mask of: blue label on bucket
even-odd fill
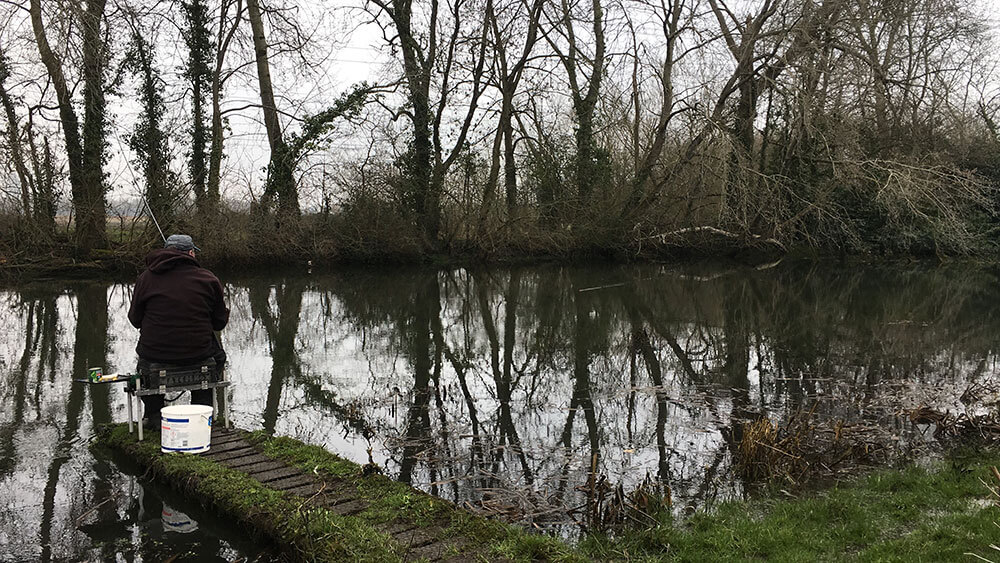
[[[187,418],[164,418],[163,420],[167,422],[184,423],[189,423],[191,419]]]
[[[202,446],[188,447],[175,447],[161,446],[161,450],[175,451],[178,452],[197,450],[208,449],[209,445],[200,445]]]
[[[209,416],[208,421],[208,426],[210,426],[210,428],[213,424],[213,417],[211,416]]]

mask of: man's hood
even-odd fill
[[[186,252],[170,248],[153,250],[146,257],[145,262],[148,269],[154,273],[163,273],[169,271],[182,264],[187,264],[199,266],[198,261]]]

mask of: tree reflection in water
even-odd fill
[[[135,332],[124,319],[128,304],[128,287],[101,282],[73,282],[63,284],[35,283],[16,291],[0,289],[0,322],[6,328],[0,339],[0,548],[0,560],[50,561],[161,560],[177,555],[178,550],[193,553],[206,561],[220,554],[239,556],[240,552],[204,533],[198,533],[166,551],[159,549],[136,520],[134,511],[136,476],[124,473],[110,460],[88,449],[97,425],[124,418],[124,399],[119,388],[72,383],[73,377],[85,376],[88,366],[103,366],[108,373],[134,365]],[[6,363],[8,357],[17,357],[17,362]]]
[[[628,489],[648,478],[671,489],[677,508],[743,492],[731,459],[744,420],[765,416],[776,421],[813,406],[819,420],[860,421],[892,430],[906,443],[927,439],[894,412],[923,403],[959,409],[958,397],[972,379],[994,376],[998,335],[998,286],[994,271],[966,266],[899,265],[871,268],[791,264],[765,270],[643,266],[592,268],[533,267],[463,270],[344,270],[331,275],[264,277],[226,280],[234,315],[224,335],[235,385],[233,406],[237,425],[300,438],[365,463],[368,449],[389,475],[454,501],[482,507],[514,519],[539,522],[567,521],[566,510],[583,504],[596,479],[603,477]],[[4,413],[0,423],[0,486],[37,479],[41,544],[58,544],[71,514],[78,514],[121,477],[94,458],[72,468],[86,480],[60,509],[67,471],[94,422],[124,419],[121,393],[103,394],[68,385],[58,377],[94,365],[133,365],[134,334],[124,322],[128,287],[99,285],[70,291],[29,289],[3,293],[7,331],[2,342],[8,375],[0,385]],[[49,422],[29,440],[53,445],[35,471],[23,463],[24,428],[40,418]],[[99,518],[113,518],[123,505],[112,503]]]
[[[604,270],[553,268],[395,273],[348,272],[332,278],[317,278],[311,288],[339,305],[332,312],[340,329],[364,334],[365,346],[355,356],[371,364],[371,385],[346,385],[336,392],[343,400],[367,402],[366,424],[385,440],[384,459],[397,477],[459,502],[469,501],[527,518],[556,504],[564,508],[578,505],[591,479],[591,467],[617,481],[634,484],[650,473],[685,503],[712,496],[738,494],[744,487],[729,476],[732,450],[740,438],[738,422],[764,416],[779,419],[816,403],[819,417],[869,420],[904,432],[913,430],[891,413],[926,399],[955,401],[956,393],[940,395],[940,384],[949,380],[959,386],[976,373],[996,334],[980,328],[989,318],[992,273],[917,267],[906,270],[835,270],[806,265],[761,272],[746,270],[684,274],[646,266]],[[398,420],[378,408],[390,399],[378,396],[379,389],[399,389],[406,398],[405,416]]]

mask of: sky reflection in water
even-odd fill
[[[923,404],[960,409],[957,398],[971,381],[996,372],[998,285],[994,271],[961,265],[823,266],[812,263],[781,265],[767,270],[645,266],[590,268],[545,267],[479,270],[347,270],[335,274],[252,277],[223,276],[233,317],[222,337],[230,358],[235,424],[302,439],[363,463],[371,455],[391,476],[453,501],[499,510],[512,519],[568,522],[564,509],[580,505],[591,467],[627,489],[648,477],[670,486],[677,507],[740,494],[744,487],[731,472],[732,422],[764,414],[776,421],[815,405],[818,420],[865,421],[890,430],[906,443],[929,440],[896,412]],[[178,545],[161,539],[143,522],[149,511],[138,507],[136,478],[86,448],[96,423],[125,420],[125,401],[120,389],[74,387],[69,380],[95,364],[109,372],[133,370],[137,332],[127,323],[130,283],[36,283],[0,290],[0,373],[0,508],[0,559],[88,558],[123,545],[156,546],[232,558],[257,549],[243,539],[200,529]],[[192,508],[179,499],[165,506],[186,513]]]

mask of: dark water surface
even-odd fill
[[[507,269],[363,271],[244,278],[224,276],[233,318],[222,336],[230,359],[235,424],[315,443],[362,464],[370,453],[389,475],[450,500],[524,522],[572,522],[592,471],[627,490],[646,479],[668,486],[678,508],[742,494],[744,488],[731,470],[733,422],[764,414],[777,421],[803,409],[815,409],[817,419],[876,424],[909,445],[926,439],[899,412],[923,404],[955,409],[968,384],[995,375],[1000,332],[1000,286],[994,269],[963,265],[897,264],[871,267],[782,263],[767,269],[676,266],[533,267]],[[95,364],[112,371],[132,371],[137,333],[126,320],[131,284],[48,281],[0,289],[0,560],[161,560],[180,553],[203,559],[271,558],[269,553],[237,530],[140,479],[134,471],[88,449],[96,424],[127,418],[121,389],[75,385],[70,380]]]

